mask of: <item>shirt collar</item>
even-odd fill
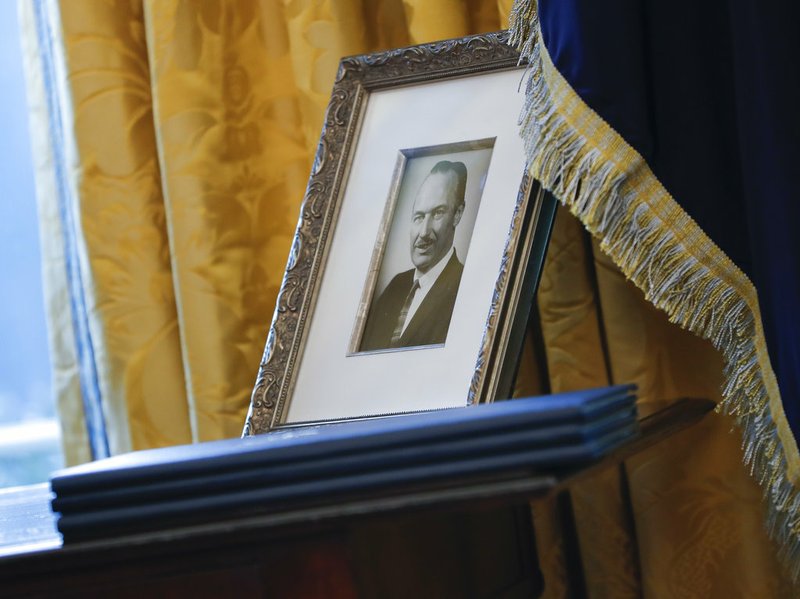
[[[421,290],[425,291],[436,281],[456,251],[453,246],[448,253],[435,265],[423,274],[417,269],[415,270],[414,279],[418,281]]]

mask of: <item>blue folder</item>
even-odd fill
[[[521,468],[556,469],[598,458],[636,433],[633,389],[630,385],[607,388],[367,420],[287,428],[256,437],[137,452],[61,471],[52,478],[53,511],[61,513],[57,524],[66,541],[155,527],[161,522],[192,521],[248,509],[276,511],[361,493],[401,486]]]

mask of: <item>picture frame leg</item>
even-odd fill
[[[570,491],[566,490],[558,493],[555,501],[559,526],[561,530],[563,541],[563,549],[568,588],[568,596],[572,599],[582,599],[588,596],[577,528]]]

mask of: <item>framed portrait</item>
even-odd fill
[[[279,427],[439,409],[490,401],[510,394],[526,325],[554,213],[554,202],[526,174],[525,154],[517,123],[524,99],[519,85],[526,69],[502,32],[342,59],[339,68],[248,413],[245,434],[260,433]]]

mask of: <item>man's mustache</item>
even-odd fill
[[[424,236],[418,236],[415,240],[414,247],[420,249],[425,249],[431,245],[435,244],[435,237],[431,235]]]

